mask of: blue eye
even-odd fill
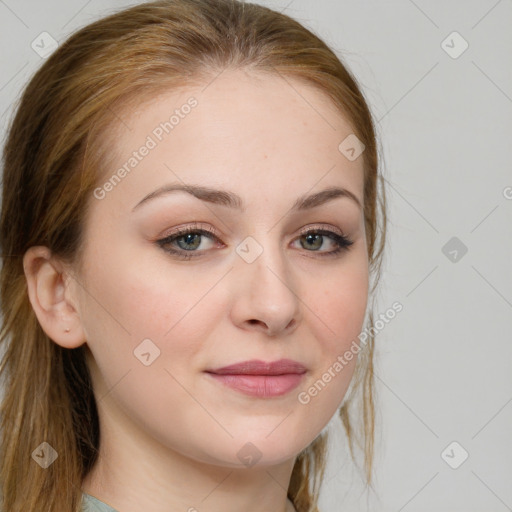
[[[344,235],[325,229],[311,229],[302,233],[299,240],[305,240],[307,244],[313,244],[313,252],[316,252],[323,244],[325,238],[331,239],[331,241],[335,243],[336,248],[330,251],[325,252],[321,252],[321,256],[331,256],[339,254],[340,252],[348,250],[349,246],[355,243]],[[315,242],[321,241],[319,245]],[[304,247],[304,243],[300,245]]]
[[[208,230],[191,226],[192,227],[180,228],[174,233],[162,239],[157,241],[158,245],[166,251],[183,259],[187,260],[201,255],[204,251],[198,252],[197,249],[201,244],[201,237],[206,237],[212,240],[218,240],[213,231]],[[178,244],[178,248],[174,247]]]
[[[213,242],[221,242],[215,234],[213,230],[200,228],[196,225],[178,229],[170,235],[155,242],[164,250],[181,259],[188,260],[194,257],[198,257],[204,254],[209,248],[200,251],[196,250],[202,245],[202,238],[205,237]],[[309,228],[301,232],[300,236],[297,240],[301,240],[301,246],[309,252],[318,252],[321,257],[335,256],[342,252],[347,250],[354,242],[342,234],[325,229],[315,229]],[[319,251],[326,239],[331,241],[335,248],[329,251]],[[309,244],[312,250],[306,249]]]

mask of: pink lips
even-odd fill
[[[206,370],[208,374],[218,381],[232,388],[249,395],[260,397],[267,397],[280,396],[289,392],[293,389],[298,386],[307,370],[304,366],[297,362],[289,359],[282,359],[277,361],[268,363],[258,360],[254,360],[246,361],[213,370]]]

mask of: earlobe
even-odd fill
[[[53,256],[48,248],[43,246],[34,246],[27,250],[23,259],[23,263],[29,298],[33,309],[44,332],[55,342],[65,348],[75,348],[83,344],[85,340],[80,318],[75,306],[68,296],[66,279],[71,277],[64,269],[63,265]]]

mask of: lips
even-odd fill
[[[208,373],[213,373],[219,375],[247,375],[270,376],[293,374],[304,374],[307,370],[304,366],[296,361],[289,359],[281,359],[273,362],[266,362],[259,360],[253,360],[245,361],[220,368],[212,370],[207,370]]]
[[[282,359],[274,362],[266,362],[258,360],[245,361],[206,372],[213,380],[244,394],[259,398],[266,398],[277,397],[288,394],[292,390],[300,384],[307,370],[303,365],[295,361],[288,359]]]

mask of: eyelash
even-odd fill
[[[188,251],[181,249],[178,250],[169,248],[169,244],[186,235],[191,234],[197,234],[205,236],[209,238],[219,240],[214,231],[208,228],[200,228],[193,226],[180,228],[165,238],[157,240],[156,243],[165,251],[184,260],[189,260],[192,258],[201,256],[206,251]],[[320,257],[334,257],[342,252],[347,251],[354,242],[344,235],[333,231],[316,227],[301,230],[299,238],[305,236],[313,234],[314,235],[328,236],[337,244],[337,248],[328,252],[319,252]],[[315,253],[316,251],[306,251]]]

